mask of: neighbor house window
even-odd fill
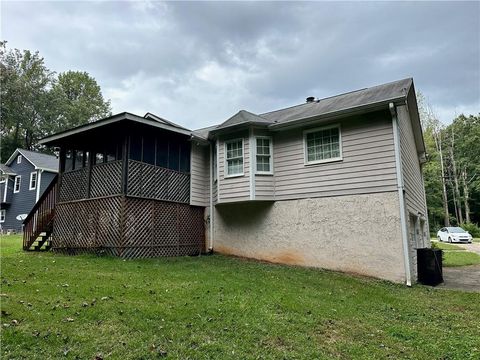
[[[225,149],[226,171],[226,177],[243,175],[243,139],[238,139],[225,142]]]
[[[323,127],[305,131],[304,134],[305,156],[305,164],[312,164],[333,161],[340,160],[342,159],[341,140],[340,125],[335,125],[333,126]]]
[[[17,160],[17,164],[21,164],[22,160],[22,155],[18,155]]]
[[[29,190],[33,190],[36,189],[37,181],[37,172],[31,172],[30,177],[30,179]]]
[[[14,193],[18,193],[20,191],[21,181],[21,176],[19,175],[15,177],[14,182]]]
[[[6,210],[0,210],[0,223],[1,223],[5,222],[6,212]]]
[[[256,137],[256,174],[272,174],[273,170],[272,157],[272,141],[271,137]]]

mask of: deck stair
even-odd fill
[[[58,174],[52,181],[43,194],[34,206],[23,222],[24,226],[23,239],[23,249],[27,251],[48,251],[52,246],[52,240],[53,226],[55,214],[55,206],[57,198],[58,182]]]

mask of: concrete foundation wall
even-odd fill
[[[219,205],[215,207],[214,236],[214,251],[221,253],[248,257],[280,263],[317,267],[355,273],[385,279],[396,282],[405,282],[405,274],[400,226],[398,192],[393,192],[382,193],[257,203],[258,202]]]

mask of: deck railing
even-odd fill
[[[47,232],[51,231],[55,210],[55,205],[57,201],[58,185],[58,175],[56,175],[23,222],[24,226],[23,235],[23,249],[28,250],[33,243],[42,232]]]

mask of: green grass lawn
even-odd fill
[[[432,247],[433,247],[444,250],[452,250],[461,251],[465,251],[465,249],[459,246],[452,244],[440,242],[432,242]]]
[[[1,238],[1,359],[94,359],[98,353],[105,359],[152,359],[161,357],[189,359],[325,359],[329,358],[396,359],[478,359],[480,355],[480,294],[437,289],[416,285],[411,288],[382,281],[345,275],[328,271],[270,264],[217,255],[209,256],[126,261],[116,258],[85,256],[70,257],[51,253],[25,253],[20,250],[21,244],[19,237],[11,236]]]
[[[443,249],[443,267],[454,267],[470,265],[475,265],[480,264],[480,255],[476,253],[468,251],[461,247],[453,244],[440,242],[434,241],[436,242],[432,242],[432,246],[439,249]]]
[[[451,267],[471,265],[476,265],[480,264],[480,255],[476,253],[465,251],[450,251],[446,250],[448,251],[444,251],[443,260],[443,266],[447,267]]]

